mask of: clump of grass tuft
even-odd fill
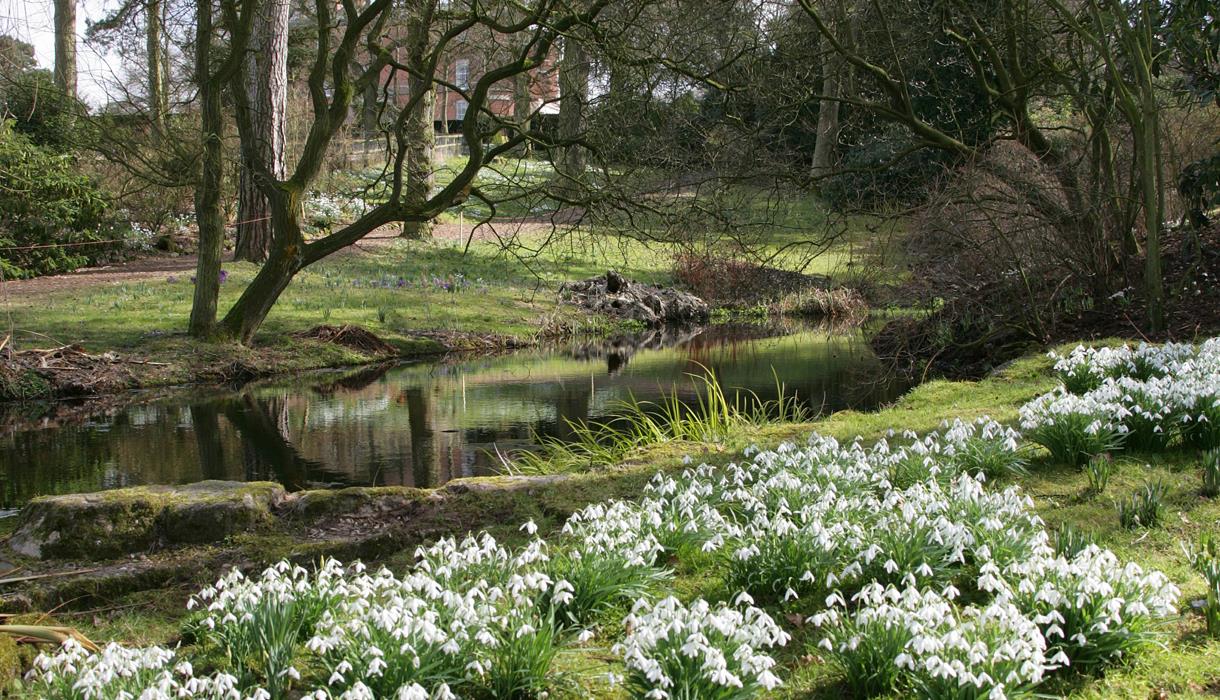
[[[1220,448],[1210,450],[1204,454],[1203,460],[1202,479],[1202,493],[1205,497],[1212,498],[1220,495]]]
[[[1057,462],[1075,465],[1085,464],[1095,456],[1115,451],[1122,446],[1122,432],[1115,426],[1089,413],[1065,413],[1058,416],[1052,421],[1026,427],[1026,436],[1031,440],[1045,447]]]
[[[772,306],[773,311],[781,315],[820,319],[845,320],[861,320],[868,314],[868,303],[858,291],[844,287],[831,289],[813,288],[792,293],[783,297]]]
[[[696,400],[692,403],[683,402],[675,391],[658,402],[641,401],[631,397],[619,404],[615,417],[604,423],[568,422],[571,437],[566,440],[534,437],[541,449],[497,456],[504,473],[536,475],[562,473],[611,466],[620,462],[632,451],[641,447],[675,441],[723,443],[747,427],[760,427],[771,423],[802,422],[813,417],[808,408],[776,377],[776,399],[764,400],[755,394],[738,394],[731,400],[713,371],[706,369],[703,373],[688,375],[695,386]]]
[[[1128,499],[1117,501],[1116,506],[1120,524],[1124,529],[1153,528],[1159,525],[1163,508],[1163,501],[1168,489],[1161,482],[1148,482]]]
[[[1071,560],[1087,548],[1096,544],[1095,537],[1093,533],[1080,530],[1070,523],[1064,523],[1055,532],[1054,546],[1056,554],[1067,560]]]
[[[1202,609],[1209,635],[1220,639],[1220,544],[1211,533],[1204,533],[1201,537],[1199,550],[1186,550],[1187,556],[1193,568],[1204,578],[1207,588],[1207,592]]]
[[[1109,454],[1102,454],[1094,457],[1086,464],[1084,469],[1089,483],[1089,493],[1098,495],[1104,492],[1114,470],[1114,462]]]

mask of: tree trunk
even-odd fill
[[[531,129],[532,98],[530,86],[531,79],[529,73],[525,72],[515,75],[513,82],[513,119],[518,123],[521,133],[528,133]],[[528,156],[532,153],[531,143],[528,139],[522,147],[523,155]]]
[[[435,108],[435,91],[426,87],[425,96],[415,107],[408,123],[407,130],[410,135],[407,144],[403,198],[407,206],[413,209],[421,208],[430,196],[434,181],[435,130],[432,116]],[[408,221],[403,223],[402,236],[407,238],[422,239],[431,236],[432,222],[416,222]]]
[[[379,82],[371,81],[365,87],[362,99],[361,114],[361,130],[366,140],[376,138],[379,130],[379,114],[378,95],[380,88]]]
[[[212,0],[197,0],[196,78],[199,89],[201,135],[203,144],[199,179],[195,192],[195,208],[199,239],[193,302],[189,324],[189,333],[196,338],[210,335],[214,329],[216,320],[224,226],[220,200],[223,181],[221,91],[222,79],[211,74],[212,20]]]
[[[148,89],[148,107],[154,140],[158,140],[165,134],[165,119],[168,112],[165,64],[162,45],[162,0],[148,0],[146,14],[147,30],[146,41]]]
[[[560,102],[558,119],[559,137],[564,142],[576,141],[583,137],[584,125],[584,112],[589,87],[590,65],[586,50],[580,42],[569,37],[564,39],[563,56],[559,65]],[[560,191],[578,192],[584,180],[586,166],[583,146],[576,143],[565,143],[557,154],[558,187]]]
[[[296,273],[304,267],[303,259],[297,251],[287,249],[283,251],[274,250],[253,280],[226,315],[221,324],[221,331],[224,336],[234,338],[247,345],[251,343],[256,332],[279,297],[287,287]],[[299,246],[293,245],[286,248],[299,250]]]
[[[408,79],[410,98],[422,95],[409,114],[406,129],[405,179],[403,196],[404,202],[411,210],[421,209],[430,196],[434,181],[434,168],[435,130],[434,126],[435,92],[431,79],[412,75]],[[426,55],[431,48],[431,0],[410,3],[407,29],[409,42],[407,64],[421,73],[425,72]],[[422,239],[431,235],[432,222],[404,221],[401,230],[402,238]]]
[[[76,0],[54,0],[54,79],[59,90],[74,101],[77,95],[76,16]]]
[[[1163,206],[1159,159],[1158,114],[1154,96],[1146,93],[1143,102],[1142,136],[1136,139],[1137,156],[1146,229],[1144,282],[1150,332],[1160,333],[1165,326],[1164,291],[1160,240]]]
[[[835,164],[836,150],[839,138],[840,112],[841,104],[838,99],[845,66],[836,57],[832,56],[827,58],[823,65],[823,85],[822,92],[825,97],[818,102],[818,117],[816,138],[812,162],[811,174],[815,179],[824,177],[831,172]]]
[[[256,262],[266,261],[270,249],[272,233],[269,204],[265,195],[260,189],[253,163],[256,155],[277,181],[285,177],[284,155],[287,90],[287,43],[289,8],[289,0],[264,0],[255,19],[246,60],[247,91],[254,131],[252,143],[242,145],[252,150],[243,153],[239,192],[237,235],[235,259]]]

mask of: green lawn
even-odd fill
[[[557,230],[528,232],[501,240],[464,241],[440,240],[365,243],[301,271],[281,297],[256,339],[267,361],[287,369],[348,363],[360,360],[346,351],[297,342],[289,335],[320,324],[364,326],[407,353],[438,349],[436,343],[418,338],[419,330],[498,336],[525,343],[551,331],[604,333],[608,323],[558,304],[555,292],[562,282],[603,274],[609,267],[646,283],[670,283],[674,257],[691,244],[648,240],[646,235],[624,235],[622,231]],[[178,272],[130,282],[88,284],[36,296],[8,295],[4,305],[19,345],[43,347],[51,343],[80,343],[92,352],[115,350],[173,364],[211,357],[253,358],[247,349],[192,342],[183,335],[193,290],[190,272]],[[812,249],[797,245],[803,238],[818,239],[831,220],[812,197],[795,198],[771,205],[782,210],[783,225],[758,238],[754,256],[773,256],[770,264],[855,282],[876,269],[893,276],[887,235],[866,217],[834,222],[842,231],[827,247]],[[222,314],[257,273],[254,264],[228,262],[219,305]],[[760,206],[766,194],[741,187],[742,207]],[[526,162],[522,172],[538,178],[539,165]],[[717,242],[717,236],[703,232],[704,242]],[[500,231],[512,231],[512,224],[501,224]],[[499,176],[485,174],[493,186]],[[475,212],[463,219],[472,226]]]

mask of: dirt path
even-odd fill
[[[158,255],[116,264],[82,269],[69,273],[24,280],[13,280],[0,283],[0,300],[23,302],[43,295],[115,284],[160,279],[173,275],[192,275],[198,261],[194,255],[175,256]],[[477,227],[473,232],[474,240],[503,240],[522,233],[548,230],[553,226],[549,221],[523,220],[519,221],[496,222],[495,226]],[[340,252],[335,255],[358,255],[370,248],[388,245],[398,239],[398,226],[387,226],[375,231],[356,245]],[[472,235],[471,225],[438,224],[433,227],[433,238],[445,241],[464,241]]]

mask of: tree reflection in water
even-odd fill
[[[247,386],[241,390],[203,389],[148,403],[93,410],[58,406],[44,429],[28,421],[0,437],[0,507],[13,507],[38,494],[87,491],[139,483],[182,483],[204,479],[275,480],[291,488],[361,484],[435,486],[453,478],[491,472],[495,465],[494,449],[511,450],[528,445],[533,434],[571,438],[571,423],[609,420],[624,399],[655,400],[674,390],[685,400],[695,400],[695,390],[686,375],[712,369],[726,389],[754,392],[764,399],[774,397],[776,375],[814,411],[872,407],[894,398],[903,387],[887,378],[861,335],[783,328],[718,326],[710,329],[667,330],[550,350],[323,373]]]

